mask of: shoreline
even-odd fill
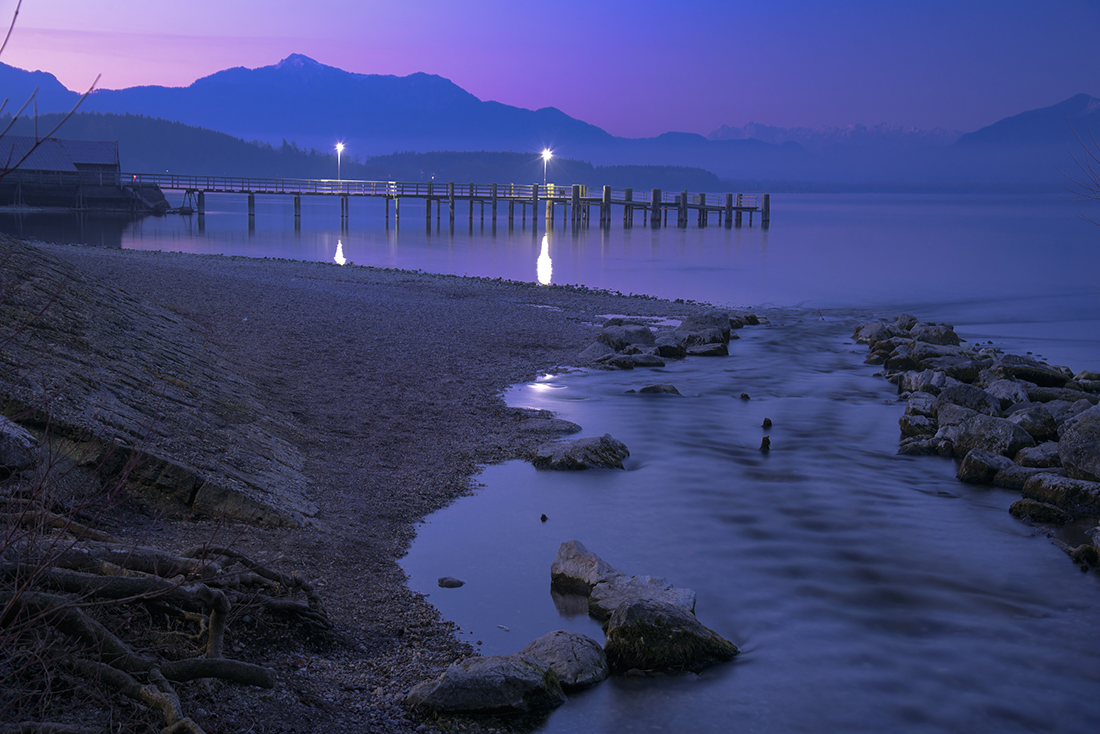
[[[255,391],[269,413],[292,427],[282,437],[301,448],[313,499],[321,507],[312,528],[265,528],[208,520],[154,520],[131,529],[135,536],[176,548],[210,542],[229,543],[262,561],[278,559],[281,567],[313,580],[336,627],[333,639],[272,645],[286,630],[238,640],[241,660],[257,654],[280,673],[280,685],[269,694],[227,687],[212,703],[224,731],[258,719],[281,722],[271,731],[415,731],[400,704],[402,691],[437,674],[453,660],[473,653],[422,595],[412,592],[398,563],[414,537],[416,522],[472,490],[479,467],[525,456],[554,434],[544,417],[506,406],[502,392],[512,385],[570,364],[592,341],[604,313],[680,318],[702,307],[643,296],[625,296],[581,288],[298,261],[97,248],[34,243],[36,247],[125,292],[192,320]]]

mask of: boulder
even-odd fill
[[[958,405],[988,416],[1001,416],[1001,412],[999,400],[980,388],[972,385],[961,384],[946,387],[940,391],[933,406],[933,413],[938,416],[941,407],[946,404]]]
[[[583,470],[593,468],[607,468],[624,469],[622,460],[630,455],[626,445],[608,434],[598,437],[584,438],[568,442],[557,441],[544,444],[538,448],[532,463],[538,469],[561,470]]]
[[[884,341],[891,338],[901,336],[903,332],[894,325],[878,321],[863,322],[856,326],[853,332],[852,338],[858,343],[867,344],[873,349],[877,343]]]
[[[655,344],[655,336],[649,327],[641,324],[625,324],[621,325],[605,326],[597,336],[597,341],[606,345],[617,351],[621,351],[626,347],[632,344],[638,344],[646,346],[651,346]]]
[[[962,458],[972,449],[978,448],[1012,458],[1022,448],[1035,445],[1035,440],[1021,427],[1007,420],[987,415],[959,406],[948,404],[940,407],[938,414],[940,428],[934,438],[951,442],[953,455],[957,458]]]
[[[643,387],[637,392],[644,394],[663,394],[682,395],[675,386],[670,384],[657,384]]]
[[[961,341],[951,325],[927,323],[918,323],[911,328],[909,332],[911,337],[918,341],[941,345],[958,346]]]
[[[1061,476],[1064,471],[1060,468],[1028,468],[1011,462],[996,472],[992,480],[993,485],[1000,488],[1018,491],[1022,491],[1026,484],[1033,477],[1040,474],[1052,476]]]
[[[1059,443],[1059,457],[1068,477],[1100,483],[1100,405],[1084,411],[1064,424]]]
[[[1046,473],[1032,476],[1024,486],[1022,492],[1023,497],[1054,505],[1073,514],[1082,514],[1095,515],[1100,514],[1100,483],[1085,481]]]
[[[728,312],[718,309],[711,309],[704,312],[694,314],[683,320],[675,330],[676,332],[697,333],[706,333],[713,330],[718,332],[716,340],[729,342],[731,335],[731,319]],[[709,341],[697,343],[712,343]]]
[[[1055,400],[1062,400],[1072,403],[1079,401],[1086,401],[1091,405],[1096,405],[1100,400],[1100,395],[1063,387],[1040,387],[1029,387],[1027,391],[1028,397],[1032,402],[1045,403]]]
[[[564,703],[566,699],[557,677],[549,665],[521,653],[485,657],[473,657],[454,663],[436,679],[413,686],[405,699],[405,704],[414,709],[454,713],[491,713],[496,714],[523,713],[554,708]]]
[[[674,334],[670,332],[662,332],[655,337],[655,345],[656,354],[662,358],[679,359],[686,357],[687,353],[686,347],[680,339]]]
[[[973,449],[966,454],[957,471],[957,478],[961,481],[974,484],[991,484],[996,473],[1014,463],[1004,456],[981,449]]]
[[[602,358],[609,357],[615,354],[615,350],[606,344],[597,341],[579,354],[578,360],[581,365],[592,363]]]
[[[729,352],[728,347],[725,343],[715,343],[711,344],[704,344],[687,347],[687,354],[690,356],[700,356],[704,357],[717,356],[728,356]]]
[[[989,365],[990,361],[977,360],[961,356],[945,356],[921,360],[921,365],[929,369],[943,373],[948,377],[966,383],[971,383],[977,380],[982,370]]]
[[[0,416],[0,474],[19,471],[32,467],[36,464],[38,445],[38,440],[25,429],[4,416]]]
[[[1009,511],[1012,515],[1020,519],[1041,523],[1056,524],[1064,524],[1073,520],[1073,516],[1056,506],[1030,499],[1022,499],[1015,502],[1010,506]]]
[[[684,670],[697,671],[719,662],[731,659],[739,652],[735,645],[701,624],[692,614],[680,606],[654,601],[637,601],[620,605],[612,615],[607,625],[605,649],[609,665],[613,671],[619,672],[631,670],[651,671]]]
[[[918,318],[910,314],[903,313],[898,316],[895,321],[895,327],[900,330],[907,332],[920,323]]]
[[[935,419],[936,411],[935,397],[931,394],[923,392],[917,392],[909,396],[905,412],[906,415],[925,416]]]
[[[961,347],[957,346],[936,344],[922,341],[912,341],[910,344],[910,352],[913,358],[919,362],[923,362],[934,359],[948,357],[970,359],[971,354]]]
[[[562,687],[566,691],[585,688],[595,685],[607,678],[609,671],[606,655],[599,643],[583,634],[564,630],[558,630],[549,633],[528,644],[521,653],[548,665],[557,677]]]
[[[641,353],[630,355],[635,367],[664,367],[665,363],[664,359],[652,353]]]
[[[628,576],[623,575],[608,579],[595,585],[591,590],[589,598],[589,615],[602,621],[611,617],[615,610],[624,604],[639,601],[651,601],[681,607],[689,613],[694,613],[696,594],[692,589],[674,587],[667,579],[648,576]]]
[[[465,585],[465,582],[459,579],[452,577],[447,576],[437,579],[437,585],[441,588],[459,588]]]
[[[998,379],[993,381],[984,387],[985,391],[999,400],[1002,411],[1007,409],[1014,404],[1028,401],[1027,391],[1024,385],[1014,380],[1004,379]]]
[[[1090,381],[1100,381],[1100,372],[1089,370],[1083,370],[1074,375],[1074,380],[1079,382]]]
[[[1059,452],[1060,448],[1058,442],[1048,441],[1033,447],[1028,447],[1020,450],[1015,457],[1015,463],[1023,467],[1042,468],[1053,468],[1062,466]]]
[[[631,355],[612,353],[611,355],[596,360],[594,364],[614,369],[629,370],[634,369],[635,365],[634,357]]]
[[[563,594],[582,594],[587,596],[596,585],[626,574],[611,566],[588,549],[579,540],[571,540],[561,544],[551,565],[551,576],[552,588]]]
[[[901,431],[904,436],[933,436],[937,431],[937,425],[935,420],[927,416],[919,415],[905,414],[899,420],[899,426]]]
[[[1046,406],[1041,403],[1015,412],[1008,416],[1008,420],[1018,425],[1025,430],[1038,442],[1042,442],[1058,438],[1058,427],[1054,417]]]
[[[1021,379],[1045,387],[1062,387],[1071,377],[1059,369],[1039,360],[1030,357],[1008,354],[1003,354],[992,366],[991,371],[999,377]]]
[[[947,372],[928,369],[920,372],[910,371],[899,374],[897,381],[899,393],[904,392],[916,393],[923,392],[936,395],[946,386],[947,378]]]

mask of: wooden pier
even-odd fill
[[[373,181],[188,176],[165,174],[122,174],[123,187],[157,186],[162,190],[185,191],[184,204],[201,216],[206,212],[205,195],[209,193],[247,194],[249,225],[255,220],[255,199],[257,195],[293,196],[295,225],[301,222],[301,196],[339,196],[341,225],[347,227],[350,197],[384,198],[386,226],[391,222],[391,208],[395,226],[401,224],[403,199],[406,219],[422,217],[430,229],[434,213],[436,228],[443,227],[443,216],[451,229],[464,208],[471,228],[476,218],[484,225],[487,211],[493,227],[505,212],[509,227],[515,226],[517,213],[523,226],[530,215],[533,224],[541,210],[548,227],[553,227],[559,218],[563,226],[586,227],[593,223],[593,213],[600,228],[612,227],[614,207],[621,208],[623,227],[633,227],[640,213],[643,226],[658,228],[672,225],[686,229],[693,220],[697,227],[708,227],[712,221],[719,226],[742,227],[747,213],[749,227],[758,213],[762,228],[770,225],[770,194],[664,192],[659,189],[644,190],[601,188],[597,194],[584,185],[497,184]]]

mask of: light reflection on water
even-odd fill
[[[1100,619],[1097,576],[1083,576],[1061,551],[1005,511],[1016,494],[959,484],[951,460],[896,457],[898,405],[893,388],[861,362],[866,348],[848,343],[851,321],[824,321],[792,313],[768,327],[747,327],[727,358],[685,360],[662,369],[562,375],[511,390],[509,403],[549,410],[584,427],[583,435],[613,434],[632,449],[625,472],[540,473],[520,461],[487,468],[479,478],[483,489],[428,518],[403,564],[413,589],[426,594],[485,654],[510,653],[552,629],[571,628],[603,641],[599,625],[584,616],[561,616],[549,595],[549,566],[560,543],[574,537],[626,572],[659,575],[698,592],[698,618],[743,648],[737,660],[696,676],[651,680],[614,679],[569,701],[542,727],[545,732],[728,731],[795,732],[841,731],[1091,731],[1100,720],[1093,703],[1100,690]],[[664,381],[677,385],[684,397],[629,394],[625,391]],[[764,417],[773,419],[771,453],[758,451]],[[439,589],[435,578],[454,575],[468,582],[461,589]]]

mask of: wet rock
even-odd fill
[[[648,576],[628,576],[623,575],[610,578],[592,587],[589,598],[589,615],[602,621],[611,617],[615,610],[624,604],[645,600],[681,607],[689,613],[694,613],[696,594],[692,589],[674,587],[667,579]]]
[[[1059,443],[1059,456],[1068,476],[1073,478],[1095,482],[1100,481],[1100,407],[1093,407],[1077,415],[1064,425]]]
[[[948,404],[961,406],[985,415],[1000,417],[1001,413],[999,400],[980,388],[970,385],[961,384],[947,387],[940,391],[933,408],[933,413],[938,415],[942,406]]]
[[[1079,382],[1088,381],[1100,381],[1100,372],[1089,370],[1083,370],[1074,375],[1074,380]]]
[[[920,372],[910,371],[899,374],[897,379],[898,391],[914,393],[921,392],[937,395],[947,384],[947,372],[929,369]]]
[[[915,456],[923,456],[936,455],[948,457],[953,455],[952,442],[948,439],[933,437],[929,438],[919,437],[910,437],[902,440],[897,451],[898,455]]]
[[[1022,499],[1015,502],[1010,506],[1009,511],[1012,515],[1020,519],[1034,522],[1052,524],[1065,524],[1073,520],[1073,515],[1053,505],[1030,499]]]
[[[941,345],[958,346],[961,341],[951,325],[927,323],[918,323],[910,329],[910,336],[917,341]]]
[[[712,344],[704,344],[688,347],[687,352],[688,356],[706,357],[723,356],[728,356],[729,352],[728,347],[725,343],[714,343]]]
[[[411,689],[405,700],[406,705],[414,709],[456,713],[523,713],[554,708],[564,703],[566,699],[557,677],[549,665],[521,653],[486,657],[472,657],[453,664],[435,680],[418,684]]]
[[[635,365],[634,356],[615,353],[613,354],[596,360],[595,364],[615,369],[628,370],[634,369]]]
[[[637,344],[647,346],[653,346],[655,342],[654,334],[648,326],[637,324],[626,324],[622,325],[605,326],[597,336],[597,341],[610,347],[617,352],[621,351],[631,344]]]
[[[1004,379],[998,379],[993,381],[983,388],[988,393],[999,400],[1002,411],[1007,409],[1014,404],[1028,401],[1027,391],[1024,385],[1014,380]]]
[[[999,357],[990,370],[999,377],[1020,379],[1045,387],[1062,387],[1068,380],[1070,376],[1061,370],[1044,362],[1025,356],[1006,354]]]
[[[959,356],[945,356],[921,360],[921,365],[929,369],[942,372],[948,377],[966,383],[971,383],[977,380],[982,370],[986,368],[991,362]]]
[[[999,470],[992,479],[992,484],[996,487],[1018,491],[1022,491],[1028,481],[1033,477],[1040,474],[1055,476],[1061,476],[1064,471],[1060,468],[1031,468],[1021,466],[1011,461],[1010,464]]]
[[[762,453],[769,453],[771,445],[770,436],[764,436],[762,438],[759,450]]]
[[[697,671],[717,663],[731,659],[739,652],[735,645],[701,624],[694,615],[679,606],[653,601],[638,601],[619,606],[608,621],[605,649],[609,665],[613,671],[639,670],[643,671],[684,670]]]
[[[1022,448],[1035,445],[1035,440],[1021,427],[1007,420],[983,414],[957,405],[948,404],[940,407],[938,414],[940,427],[934,438],[951,442],[953,455],[957,458],[962,458],[971,450],[976,448],[985,450],[1012,458]]]
[[[773,423],[770,418],[765,417],[762,423],[762,428],[767,429],[772,427]]]
[[[1036,446],[1022,449],[1016,455],[1014,462],[1024,467],[1041,468],[1053,468],[1062,466],[1059,454],[1059,443],[1051,441],[1047,441]]]
[[[465,582],[456,578],[446,576],[444,577],[440,577],[437,581],[437,585],[441,588],[459,588],[465,585]]]
[[[662,367],[666,365],[665,360],[655,354],[649,353],[640,353],[631,355],[635,367]]]
[[[935,419],[936,411],[938,407],[932,394],[923,392],[914,392],[908,399],[905,414],[916,416],[923,416]]]
[[[1024,486],[1022,492],[1023,497],[1054,505],[1074,514],[1100,515],[1100,483],[1092,482],[1044,473],[1031,477]]]
[[[571,540],[561,544],[551,565],[551,577],[552,587],[560,593],[567,594],[581,594],[587,597],[596,585],[624,575],[587,548],[579,540]]]
[[[875,321],[873,322],[864,322],[857,325],[853,332],[852,338],[858,343],[867,344],[873,349],[879,343],[895,337],[901,336],[903,332],[892,324],[888,324],[884,322]]]
[[[1063,400],[1072,403],[1083,400],[1094,406],[1100,401],[1100,395],[1067,388],[1041,387],[1029,387],[1027,392],[1030,402],[1045,403],[1055,400]]]
[[[698,343],[728,342],[731,337],[731,322],[729,312],[718,309],[713,309],[694,314],[683,320],[675,330],[677,333],[706,335],[707,341],[693,342]]]
[[[657,335],[655,342],[655,349],[658,356],[668,359],[681,359],[687,356],[687,350],[682,341],[673,334],[669,332],[665,332]]]
[[[606,344],[599,341],[595,342],[577,356],[580,365],[589,364],[598,360],[609,357],[615,354],[615,350]]]
[[[937,425],[936,421],[929,417],[921,415],[904,414],[899,420],[899,426],[903,435],[908,436],[929,436],[934,435],[937,431]]]
[[[682,395],[675,386],[670,384],[657,384],[647,386],[640,389],[638,393],[645,394],[663,394]]]
[[[1038,442],[1042,442],[1057,438],[1058,432],[1058,427],[1053,415],[1045,405],[1040,404],[1012,413],[1007,419],[1025,430]]]
[[[895,319],[895,327],[901,330],[907,332],[921,322],[914,315],[902,313]]]
[[[598,437],[584,438],[568,442],[553,442],[541,445],[538,449],[532,463],[537,469],[558,470],[584,470],[594,468],[607,468],[624,469],[622,460],[630,455],[627,446],[608,434]]]
[[[973,449],[966,454],[957,471],[957,478],[961,481],[974,484],[991,484],[996,473],[1014,463],[1004,456],[981,449]]]
[[[522,649],[522,653],[547,665],[554,671],[563,689],[567,691],[586,688],[597,684],[607,678],[609,671],[606,655],[598,642],[582,634],[564,630],[558,630],[547,634],[530,643]]]
[[[6,473],[19,471],[35,466],[39,441],[26,430],[4,416],[0,416],[0,476]]]
[[[919,360],[914,357],[912,348],[910,344],[906,343],[897,346],[885,361],[884,364],[887,370],[894,372],[909,371],[915,371],[923,369]]]

